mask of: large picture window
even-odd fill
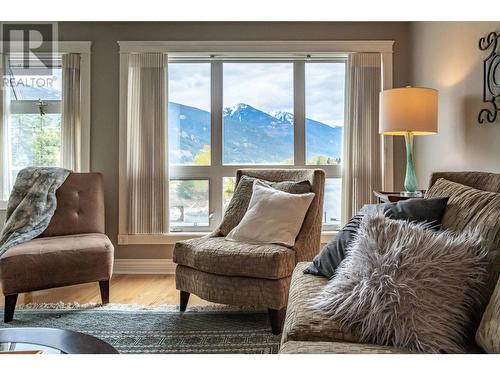
[[[168,74],[168,119],[170,231],[211,231],[221,221],[225,207],[233,195],[236,169],[255,166],[259,168],[323,168],[327,175],[323,220],[323,230],[335,230],[340,223],[341,175],[345,97],[345,59],[339,58],[306,61],[289,59],[276,60],[256,59],[185,60],[169,56]]]

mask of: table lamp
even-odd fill
[[[417,182],[414,170],[413,159],[413,137],[416,135],[428,135],[437,133],[438,93],[435,89],[428,88],[408,87],[385,90],[380,93],[380,110],[379,133],[387,135],[402,135],[405,137],[406,149],[406,173],[404,185],[405,191],[400,195],[409,196],[421,196],[421,192],[417,191]]]

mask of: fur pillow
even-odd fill
[[[334,277],[313,300],[313,307],[319,309],[330,318],[339,321],[345,329],[353,331],[365,342],[399,347],[411,351],[430,353],[464,353],[465,337],[465,328],[470,318],[470,311],[479,301],[486,274],[486,254],[479,245],[479,236],[471,231],[455,235],[450,232],[436,232],[429,230],[426,225],[388,219],[380,214],[369,214],[363,219],[357,237],[352,243],[347,257],[341,264]]]

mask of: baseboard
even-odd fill
[[[114,263],[114,267],[113,274],[157,274],[174,275],[176,266],[172,259],[115,259]]]

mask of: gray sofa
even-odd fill
[[[338,322],[326,319],[308,306],[311,296],[316,293],[329,281],[325,278],[302,273],[307,266],[309,262],[300,262],[293,271],[287,309],[283,331],[280,354],[311,353],[405,353],[399,348],[360,343],[355,333],[344,330]],[[493,297],[492,292],[500,271],[500,200],[493,201],[487,211],[478,210],[478,218],[475,223],[483,236],[489,240],[485,243],[490,255],[490,283],[487,294],[487,300],[491,298],[488,310],[492,310],[490,306],[497,306],[499,297],[498,286]],[[437,179],[442,178],[481,190],[491,192],[500,193],[500,174],[477,172],[439,172],[432,175],[429,187],[433,185]],[[460,214],[455,212],[458,205],[449,201],[443,224],[443,228],[454,230],[467,228],[467,223],[459,222]],[[489,340],[498,343],[499,339],[497,330],[491,330],[492,326],[496,327],[498,323],[498,311],[492,311],[493,317],[490,316],[487,324],[481,323],[480,331],[485,325],[491,331],[475,335],[481,340],[484,334],[489,335]],[[485,351],[476,342],[467,347],[467,352],[474,353],[480,353]],[[465,196],[453,199],[464,199],[466,202],[469,197]],[[450,192],[443,192],[444,196]]]

